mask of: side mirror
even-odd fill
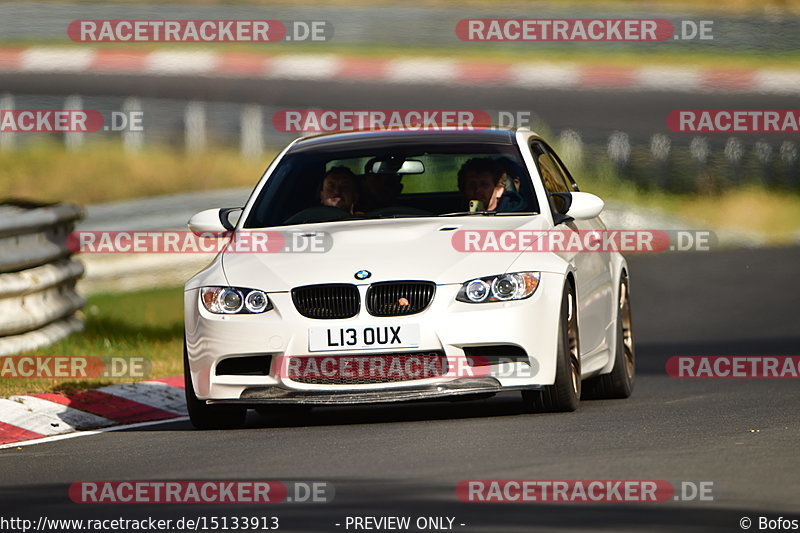
[[[548,200],[553,211],[554,223],[556,225],[573,220],[571,216],[567,215],[572,203],[572,193],[548,193]]]
[[[221,235],[234,229],[243,208],[219,208],[204,210],[192,216],[188,222],[189,230],[198,235],[212,233]],[[233,217],[236,220],[232,221]]]
[[[604,201],[597,196],[590,193],[582,192],[571,192],[572,199],[571,203],[565,215],[576,220],[584,220],[593,218],[599,215],[604,208]]]

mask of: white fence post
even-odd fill
[[[613,132],[609,138],[607,152],[610,160],[619,165],[623,165],[628,162],[631,152],[631,148],[629,138],[627,134],[621,131]]]
[[[690,153],[693,159],[702,165],[706,164],[710,155],[710,151],[707,139],[703,137],[694,137],[690,143]]]
[[[760,140],[755,143],[754,147],[754,151],[759,161],[762,165],[766,165],[771,161],[772,157],[772,146],[768,143],[762,140]]]
[[[665,162],[668,158],[671,150],[671,141],[669,137],[663,134],[654,134],[651,138],[650,147],[650,151],[655,160],[661,163]]]
[[[734,137],[730,137],[726,142],[724,153],[726,159],[728,163],[729,175],[729,182],[734,184],[740,182],[742,177],[740,174],[741,166],[744,156],[744,147],[742,142],[738,139]]]
[[[568,129],[561,132],[559,139],[559,145],[561,158],[565,161],[568,166],[576,168],[582,167],[583,163],[583,143],[579,133],[570,129]]]
[[[140,100],[134,97],[130,97],[125,99],[122,105],[122,111],[127,115],[128,121],[128,128],[122,132],[123,147],[126,152],[139,152],[143,148],[144,140],[144,131],[131,131],[131,113],[137,113],[142,111],[142,106]]]
[[[732,137],[727,140],[724,151],[726,159],[733,165],[737,165],[742,159],[744,155],[744,149],[742,143],[736,138]]]
[[[0,132],[0,150],[12,150],[15,145],[15,139],[14,132]],[[4,93],[0,98],[0,110],[7,111],[13,111],[15,108],[14,99],[12,95],[8,93]]]
[[[64,135],[64,143],[66,148],[71,151],[79,149],[84,144],[84,133],[76,132],[66,132]],[[82,110],[83,102],[81,96],[73,95],[66,98],[64,105],[64,110]]]
[[[206,127],[206,112],[204,103],[200,102],[189,102],[186,106],[184,114],[184,138],[186,151],[190,153],[196,153],[204,150],[207,144]]]
[[[255,105],[247,105],[242,108],[240,119],[240,149],[242,157],[248,158],[252,158],[260,156],[263,150],[263,112],[261,106]]]
[[[783,162],[789,165],[793,165],[797,161],[798,157],[798,150],[796,144],[790,141],[784,141],[780,147],[780,156]]]

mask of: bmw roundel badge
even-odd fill
[[[366,270],[360,270],[355,273],[354,277],[359,280],[364,280],[368,278],[372,275],[370,271]]]

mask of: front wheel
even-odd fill
[[[564,288],[562,299],[557,348],[557,363],[555,383],[541,390],[529,391],[523,391],[522,396],[527,410],[535,412],[568,412],[575,411],[578,407],[581,395],[581,371],[577,313],[577,307],[574,291],[571,285],[567,283]]]
[[[184,372],[186,403],[191,424],[196,428],[201,430],[214,429],[232,429],[240,427],[244,424],[247,410],[245,407],[224,405],[209,405],[204,401],[198,399],[194,390],[189,368],[187,348],[184,341]]]
[[[633,338],[629,288],[628,276],[623,275],[619,285],[618,308],[615,349],[615,359],[613,368],[611,372],[588,380],[584,389],[584,399],[602,399],[625,398],[629,397],[633,390],[635,379],[635,354]]]

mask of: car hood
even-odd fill
[[[540,215],[528,216],[479,216],[368,220],[299,225],[280,228],[284,232],[312,233],[324,232],[331,248],[323,253],[249,253],[223,252],[222,262],[225,275],[229,285],[260,289],[272,292],[287,291],[296,286],[321,283],[370,283],[393,280],[428,280],[440,284],[459,284],[473,278],[506,272],[520,253],[516,252],[467,253],[456,250],[452,242],[455,232],[462,230],[544,230],[548,222]],[[355,273],[362,270],[370,271],[371,276],[362,282],[355,279]]]

